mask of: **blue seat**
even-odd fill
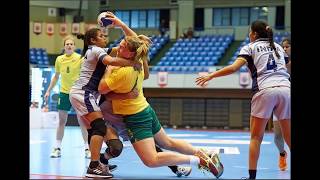
[[[196,67],[191,66],[191,68],[190,66],[188,72],[194,73],[195,71],[196,73]]]
[[[157,66],[164,66],[164,61],[161,61],[157,63]]]
[[[179,56],[177,51],[175,52],[173,52],[171,56],[175,57]]]
[[[207,54],[207,56],[212,57],[213,56],[215,51],[209,51]]]
[[[212,38],[211,36],[211,42],[216,42],[217,40],[217,38],[213,36]]]
[[[184,56],[177,56],[179,57],[175,57],[175,61],[179,62],[182,61],[182,57]]]
[[[192,61],[190,62],[196,61],[196,57],[195,56],[191,56],[190,58],[189,56],[189,61]]]
[[[182,61],[186,62],[189,61],[190,57],[189,59],[189,56],[184,56],[186,57],[182,57]]]
[[[166,56],[165,56],[161,58],[161,61],[165,61],[169,58]]]
[[[169,56],[167,62],[171,62],[175,60],[175,57],[171,56],[170,58]]]
[[[186,47],[190,47],[189,48],[193,47],[193,44],[188,42],[186,43]]]
[[[224,47],[220,47],[219,46],[218,51],[223,52],[225,51],[225,48]]]
[[[177,66],[173,68],[173,72],[180,72],[181,71],[181,67],[179,66]]]
[[[188,72],[189,68],[190,67],[185,66],[183,67],[181,67],[180,71],[185,73]]]
[[[210,47],[210,50],[214,52],[215,50],[216,52],[218,48],[216,47]]]
[[[37,58],[36,59],[38,62],[43,60],[43,57],[39,55],[35,57]]]
[[[35,51],[30,49],[29,51],[29,55],[35,55]]]
[[[193,53],[189,51],[189,52],[186,53],[187,58],[188,57],[190,57],[194,54]]]
[[[193,64],[191,65],[195,66],[199,66],[199,62],[195,61],[191,63]]]
[[[206,64],[208,64],[208,66],[214,66],[215,62],[210,61]]]
[[[206,57],[207,56],[207,52],[205,51],[201,52],[200,53],[201,58],[202,57]]]
[[[179,52],[178,52],[180,57],[182,57],[186,55],[186,52],[182,51],[181,51]]]
[[[220,45],[224,48],[227,48],[228,47],[228,43],[226,42],[222,42],[222,45]]]
[[[186,47],[186,43],[184,42],[179,43],[180,45],[180,47]]]
[[[169,66],[170,64],[170,62],[166,61],[165,63],[164,61],[164,66]]]
[[[204,47],[204,51],[207,52],[211,51],[210,47]]]
[[[195,51],[194,53],[193,51],[193,56],[200,56],[200,52],[199,51]]]
[[[211,59],[210,60],[213,62],[217,63],[219,58],[217,56],[213,56],[209,58]]]
[[[192,62],[191,64],[191,61],[187,61],[189,62],[185,62],[185,66],[191,66]]]
[[[206,61],[202,61],[201,63],[200,61],[200,66],[207,66],[207,62]]]
[[[204,57],[200,56],[198,56],[197,58],[196,56],[196,61],[199,62],[203,61]]]
[[[194,41],[193,46],[198,47],[200,47],[200,43],[199,42],[195,42]]]
[[[183,51],[186,52],[190,51],[190,48],[189,47],[185,47],[184,46]]]
[[[179,62],[178,61],[178,66],[184,66],[185,64],[185,62],[181,62],[183,61]]]
[[[160,71],[160,67],[159,66],[155,66],[154,68],[153,66],[153,70],[157,72]]]
[[[197,48],[199,47],[192,46],[194,47],[190,47],[190,51],[193,52],[197,52],[198,51]]]
[[[204,72],[204,68],[200,66],[198,67],[196,67],[196,72]]]
[[[215,42],[214,45],[216,47],[218,47],[222,44],[219,42]]]
[[[171,66],[167,67],[167,70],[165,71],[172,72],[174,71],[174,68]]]
[[[162,72],[166,72],[167,71],[167,67],[160,67],[159,71]]]
[[[196,46],[196,50],[200,52],[203,51],[204,51],[204,47],[198,46]]]
[[[169,64],[172,66],[177,66],[178,63],[175,61],[174,61]]]
[[[207,56],[208,57],[204,57],[204,61],[207,62],[211,60],[211,57]]]
[[[202,47],[206,47],[207,46],[207,42],[201,42],[200,45]]]
[[[177,47],[176,50],[177,52],[181,52],[182,50],[182,48],[181,47]]]

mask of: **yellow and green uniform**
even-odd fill
[[[119,114],[124,115],[124,119],[130,140],[133,143],[137,141],[151,137],[159,131],[161,127],[160,123],[154,111],[147,101],[143,94],[143,89],[144,71],[135,71],[133,67],[117,67],[117,68],[112,70],[112,71],[105,79],[109,89],[116,93],[128,93],[134,88],[135,83],[139,93],[138,97],[134,99],[116,100],[112,100],[113,114]]]
[[[55,64],[55,71],[56,73],[60,73],[61,76],[60,91],[58,103],[58,109],[62,110],[69,111],[71,107],[71,104],[69,100],[69,92],[71,88],[74,83],[79,77],[81,67],[83,60],[83,59],[80,54],[74,52],[74,53],[69,56],[66,55],[66,54],[58,56],[56,59]]]

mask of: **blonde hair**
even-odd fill
[[[65,45],[65,42],[68,40],[72,40],[75,46],[75,40],[73,36],[71,35],[69,35],[67,36],[63,39],[63,45]]]
[[[129,50],[136,53],[134,60],[135,61],[139,61],[139,60],[144,58],[148,58],[148,54],[150,46],[152,42],[147,36],[143,35],[138,35],[140,36],[126,36],[125,39],[126,42]]]

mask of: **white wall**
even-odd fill
[[[195,81],[198,76],[198,74],[170,74],[169,72],[168,77],[168,83],[166,87],[164,88],[202,88],[197,86],[196,87]],[[244,88],[239,84],[239,73],[235,73],[228,76],[220,77],[213,80],[209,82],[208,86],[205,88],[209,88],[216,89],[214,88],[222,89],[226,88],[235,89],[240,89]],[[156,74],[150,74],[149,79],[148,79],[143,82],[143,86],[146,88],[159,88],[158,81],[158,75]],[[246,89],[250,89],[251,87],[251,80],[250,78],[250,82]]]

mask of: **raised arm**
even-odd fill
[[[114,25],[121,28],[123,31],[126,37],[127,36],[136,36],[138,35],[123,22],[111,12],[109,11],[108,11],[106,16],[107,18],[108,19],[109,19],[113,21],[113,25]]]

